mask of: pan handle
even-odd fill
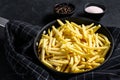
[[[8,19],[1,17],[0,18],[0,27],[3,27],[4,29],[5,25],[10,21]]]

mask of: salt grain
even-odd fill
[[[86,8],[85,7],[85,11],[89,13],[103,13],[104,12],[102,8],[95,6],[90,6]]]

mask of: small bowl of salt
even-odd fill
[[[89,18],[95,20],[100,20],[103,15],[104,15],[106,11],[106,7],[104,5],[95,3],[87,3],[84,8],[85,15]]]

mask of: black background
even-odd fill
[[[49,22],[55,19],[53,12],[53,8],[56,3],[67,2],[69,2],[68,1],[76,6],[76,10],[73,16],[80,17],[83,12],[84,5],[89,2],[93,2],[101,4],[104,4],[106,6],[107,10],[105,14],[101,19],[99,22],[105,26],[116,27],[120,27],[120,0],[0,0],[0,16],[11,20],[15,20],[14,19],[23,21],[36,25],[43,26]],[[0,80],[23,80],[23,79],[18,77],[15,72],[14,72],[6,59],[4,52],[5,52],[3,47],[4,41],[4,32],[3,28],[0,28]]]

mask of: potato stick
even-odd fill
[[[45,56],[49,56],[50,54],[46,51],[48,51],[48,47],[46,45],[45,50]]]
[[[104,45],[98,38],[98,42],[100,46],[104,46]]]
[[[94,26],[88,30],[88,31],[92,29],[94,33],[102,26],[100,25],[96,26]]]
[[[99,34],[100,36],[104,38],[107,44],[110,44],[110,42],[107,37],[102,34]]]
[[[68,20],[65,20],[66,23],[68,28],[74,32],[74,28],[70,23]]]
[[[82,37],[82,35],[80,31],[77,27],[74,27],[77,34],[81,35]]]
[[[75,35],[76,31],[69,26],[67,24],[66,28],[67,26],[67,30],[68,29],[72,32],[70,33],[74,33]]]
[[[64,64],[68,64],[69,61],[67,60],[50,60],[56,63]]]
[[[63,64],[60,71],[63,72],[66,70],[64,69],[68,66],[65,64]]]
[[[94,62],[90,64],[94,67],[96,67],[100,65],[100,63],[96,63]]]
[[[81,26],[73,22],[71,22],[71,25],[78,28],[81,32],[82,30]]]
[[[56,38],[52,38],[52,42],[51,46],[54,47],[56,42]]]
[[[101,26],[102,25],[97,25],[99,26],[95,26],[93,29],[93,32],[96,32]]]
[[[99,35],[98,34],[98,39],[104,43],[105,43],[105,39],[104,39]]]
[[[49,53],[45,53],[50,55],[45,55],[45,60],[47,59],[51,59],[50,58],[54,56],[49,54]]]
[[[51,68],[53,68],[53,66],[51,64],[44,60],[41,60],[45,65]]]
[[[89,50],[88,48],[87,55],[90,57],[97,55],[94,50]],[[88,58],[87,57],[87,59],[88,59]]]
[[[59,19],[57,19],[57,22],[62,26],[65,24]]]
[[[56,43],[54,47],[55,48],[60,48],[61,47],[61,43],[60,42],[58,43],[56,39]]]
[[[83,64],[76,66],[80,69],[85,68],[85,65]]]
[[[41,41],[44,37],[46,39],[50,39],[50,36],[42,34],[42,38]]]
[[[94,23],[89,24],[91,25],[86,25],[86,29],[88,29],[94,26]]]
[[[41,39],[38,44],[38,48],[41,48],[41,46],[43,43],[43,39]]]
[[[87,38],[87,34],[86,29],[84,24],[82,24],[82,26],[83,32],[82,30],[84,38],[86,39]]]
[[[70,67],[68,65],[67,68],[63,71],[66,73],[70,72]]]
[[[76,56],[74,56],[74,65],[72,66],[77,66],[78,65],[80,61],[78,57]]]
[[[62,64],[61,63],[57,63],[53,61],[49,60],[49,63],[54,66],[62,66]]]
[[[56,35],[59,35],[57,36],[62,37],[60,33],[55,27],[56,26],[52,26],[52,28]]]
[[[41,56],[41,60],[44,61],[45,57],[45,45],[46,47],[45,42],[46,44],[45,40],[47,39],[43,39],[42,49]]]
[[[50,50],[53,51],[60,51],[60,48],[52,48],[51,46]]]
[[[49,41],[48,50],[50,50],[52,43],[52,32],[50,32],[50,37]]]
[[[72,67],[71,71],[74,73],[79,72],[79,68],[77,67]]]
[[[87,71],[84,69],[79,69],[81,70],[75,71],[76,73],[80,72],[81,73]]]
[[[97,63],[101,63],[106,59],[104,58],[98,58],[94,61]]]
[[[110,44],[107,48],[107,49],[104,50],[101,56],[104,57],[105,57],[110,47]]]
[[[89,34],[94,35],[94,33],[92,29],[91,28],[90,30],[86,32]]]
[[[69,66],[72,67],[74,63],[74,58],[72,56],[70,59]]]
[[[75,27],[76,36],[81,39],[82,39],[82,35],[78,29],[78,28]]]
[[[90,65],[88,65],[86,66],[84,67],[90,69],[94,68]]]
[[[53,60],[58,59],[67,59],[67,58],[66,54],[65,56],[55,56],[51,59],[55,59]]]
[[[49,36],[51,32],[49,28],[47,32],[48,32],[48,34]]]
[[[63,52],[53,51],[50,50],[46,52],[50,53],[48,54],[60,55],[65,55]]]
[[[96,34],[95,37],[96,47],[99,47],[98,40],[98,34]]]
[[[76,67],[76,65],[72,65],[74,66],[71,66],[71,72],[74,72]]]
[[[90,35],[88,35],[88,39],[89,47],[92,47],[92,36]]]
[[[91,62],[100,57],[101,56],[97,55],[93,57],[88,60],[88,62]]]

